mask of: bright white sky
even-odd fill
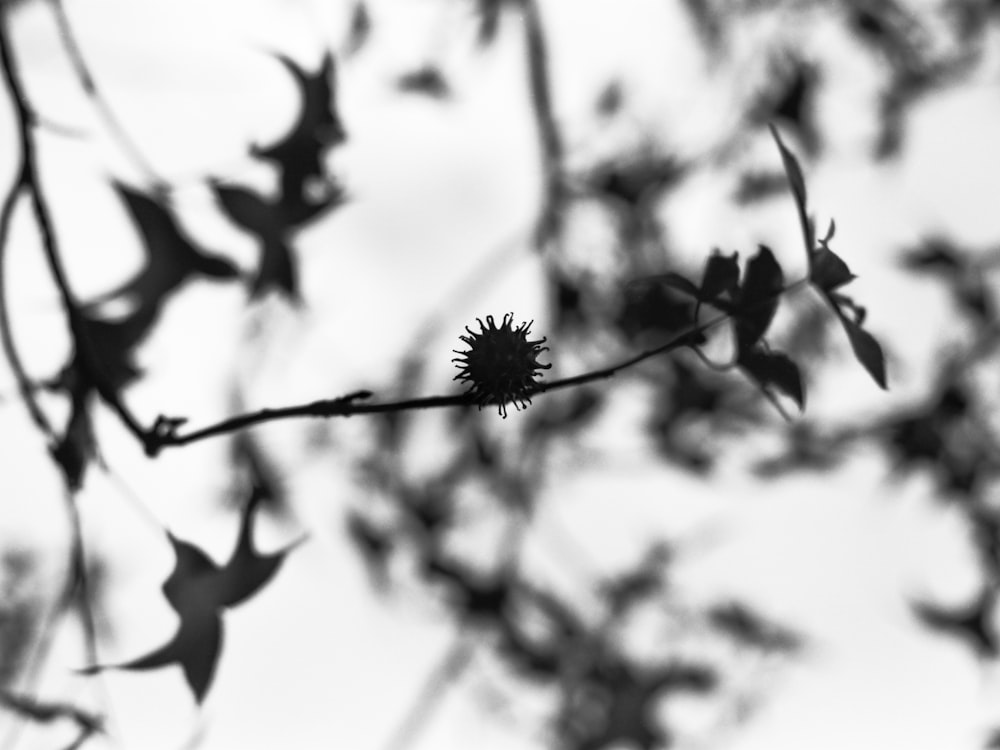
[[[491,52],[473,54],[471,38],[450,32],[465,9],[460,2],[385,0],[371,3],[377,29],[368,49],[341,69],[341,109],[351,138],[334,163],[355,198],[330,221],[301,238],[306,320],[271,309],[265,330],[277,342],[254,359],[236,351],[247,320],[238,290],[193,285],[177,298],[142,357],[153,376],[128,396],[140,414],[186,413],[198,424],[222,415],[235,372],[253,405],[299,402],[373,384],[433,315],[444,323],[424,350],[439,353],[429,379],[447,388],[457,332],[477,316],[511,310],[546,331],[540,272],[525,244],[539,190],[534,129],[527,112],[522,47],[514,22]],[[801,663],[776,667],[778,680],[748,721],[727,732],[732,718],[697,705],[677,715],[681,747],[741,750],[930,750],[975,748],[997,702],[998,686],[954,641],[931,637],[909,618],[905,597],[920,593],[961,601],[976,584],[959,517],[936,504],[924,478],[892,484],[878,455],[858,455],[840,474],[760,484],[734,463],[708,486],[657,462],[637,437],[638,401],[625,391],[616,417],[588,438],[586,458],[555,467],[528,553],[565,590],[578,593],[593,574],[624,568],[655,538],[712,541],[681,558],[675,579],[693,604],[733,595],[808,635],[810,644]],[[196,736],[204,749],[327,748],[382,750],[455,636],[412,592],[391,601],[376,598],[337,521],[356,493],[333,459],[306,456],[307,425],[289,423],[266,434],[296,492],[294,507],[313,532],[262,595],[228,615],[224,655],[204,714],[195,715],[178,671],[108,675],[104,680],[117,734],[100,747],[175,750]],[[922,392],[941,344],[954,336],[945,296],[894,271],[890,251],[930,230],[946,230],[961,242],[995,242],[1000,233],[999,66],[991,59],[973,84],[919,106],[911,125],[909,155],[900,165],[871,166],[852,153],[872,131],[872,74],[849,43],[821,25],[812,32],[817,49],[847,69],[821,102],[835,156],[806,174],[814,209],[838,221],[837,248],[861,278],[853,288],[870,309],[871,328],[893,347],[890,396],[878,391],[856,365],[832,368],[809,395],[812,415],[864,414]],[[311,66],[325,45],[341,44],[348,4],[267,0],[88,0],[67,3],[85,52],[111,103],[156,169],[179,184],[176,202],[191,230],[242,265],[252,263],[254,246],[220,219],[199,179],[205,173],[266,185],[269,177],[243,159],[247,143],[280,136],[295,106],[294,88],[265,52],[279,49]],[[552,34],[555,102],[571,148],[591,158],[627,141],[630,131],[579,126],[599,84],[618,72],[636,79],[628,117],[661,124],[664,140],[685,153],[711,152],[731,129],[737,101],[760,72],[752,35],[781,35],[780,23],[747,30],[713,73],[699,55],[678,3],[659,0],[542,2]],[[118,479],[95,472],[82,501],[90,541],[108,559],[115,647],[107,661],[127,659],[168,638],[175,624],[158,588],[172,562],[146,512],[222,557],[231,546],[233,518],[212,505],[226,445],[212,442],[147,462],[109,418],[100,423],[101,443]],[[136,179],[134,167],[104,138],[61,53],[44,4],[28,3],[14,29],[33,99],[45,119],[81,131],[81,136],[47,135],[42,143],[49,190],[74,284],[82,295],[106,290],[134,274],[142,259],[106,180],[108,173]],[[793,269],[798,241],[791,200],[743,212],[726,202],[728,173],[698,175],[664,214],[678,248],[691,254],[771,243]],[[0,539],[58,546],[65,532],[59,486],[13,399],[3,401]],[[529,721],[495,720],[482,706],[490,668],[484,663],[453,688],[408,749],[544,747]],[[32,368],[49,372],[65,355],[65,337],[29,225],[15,226],[9,270],[17,331]],[[396,94],[393,79],[426,62],[441,63],[456,89],[456,101],[440,104]],[[81,696],[81,681],[62,672],[80,659],[71,633],[56,650],[50,682]],[[291,523],[262,524],[262,545],[275,547],[298,534]],[[748,157],[774,166],[778,154],[762,143]],[[514,700],[513,716],[531,718],[535,703]],[[426,447],[441,426],[429,419]],[[516,428],[516,415],[495,429]]]

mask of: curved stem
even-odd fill
[[[94,104],[99,114],[128,157],[157,189],[165,189],[168,184],[157,172],[122,125],[99,88],[83,54],[67,14],[63,0],[50,0],[52,5],[59,34],[81,87]]]

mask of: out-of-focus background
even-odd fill
[[[687,351],[648,361],[603,382],[540,396],[525,411],[428,410],[387,416],[277,422],[148,457],[111,411],[70,381],[73,345],[27,201],[16,204],[3,257],[3,293],[15,343],[42,407],[72,447],[94,449],[73,496],[24,407],[7,357],[0,373],[0,748],[127,748],[445,750],[450,748],[931,750],[1000,747],[1000,649],[996,278],[1000,249],[1000,5],[984,0],[851,2],[668,0],[361,0],[335,3],[300,0],[29,0],[0,7],[36,126],[40,176],[71,286],[124,368],[119,393],[145,424],[164,413],[198,427],[241,412],[370,390],[379,401],[459,392],[452,352],[475,319],[512,313],[548,342],[546,380],[597,369],[669,338],[690,313],[689,299],[646,278],[674,270],[697,280],[713,248],[745,261],[767,244],[791,282],[807,272],[798,221],[769,122],[800,160],[819,236],[836,220],[832,246],[858,277],[847,289],[886,353],[888,392],[859,365],[829,308],[808,288],[784,298],[768,340],[802,366],[806,411],[778,395],[778,410],[740,370],[716,371]],[[220,566],[233,552],[249,491],[260,494],[252,543],[267,555],[294,545],[276,574],[251,599],[223,613],[223,642],[204,699],[198,704],[179,666],[80,674],[89,663],[124,664],[171,640],[180,622],[160,587],[178,564],[165,531],[202,549]],[[68,590],[73,579],[71,502],[78,508],[93,634]],[[13,182],[18,159],[16,114],[8,94],[0,116],[3,191]],[[717,364],[733,356],[724,330],[705,349]],[[89,733],[67,707],[104,718],[105,732]]]

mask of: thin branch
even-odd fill
[[[475,405],[477,401],[467,393],[448,396],[436,396],[381,403],[361,403],[372,396],[372,392],[362,390],[335,399],[315,401],[307,404],[278,408],[266,408],[231,418],[186,434],[179,433],[177,429],[185,423],[185,419],[159,417],[144,441],[149,455],[154,456],[163,448],[180,446],[244,429],[262,423],[284,419],[308,417],[319,418],[340,417],[411,410]],[[690,345],[693,336],[707,331],[731,319],[733,313],[724,313],[705,322],[692,324],[660,346],[646,350],[610,366],[555,381],[538,383],[528,395],[533,396],[564,388],[609,378],[646,360]],[[809,279],[803,278],[758,301],[747,309],[765,304],[807,284]]]
[[[99,114],[128,157],[157,189],[164,189],[169,184],[158,173],[142,152],[123,126],[108,103],[106,96],[100,91],[80,46],[67,14],[63,0],[50,0],[53,10],[59,34],[81,87],[93,103]]]
[[[79,352],[81,365],[101,398],[119,417],[129,430],[148,448],[150,435],[130,412],[101,373],[101,363],[84,325],[77,302],[70,288],[58,249],[50,213],[42,192],[36,156],[31,131],[35,123],[35,117],[28,104],[12,52],[8,24],[8,10],[0,11],[0,68],[14,105],[23,168],[20,172],[18,182],[22,189],[27,191],[42,241],[42,245],[49,268],[60,294],[75,345]]]

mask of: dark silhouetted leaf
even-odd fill
[[[783,272],[772,252],[765,245],[760,245],[758,252],[747,264],[743,283],[735,306],[734,319],[737,338],[738,352],[749,351],[761,338],[770,326],[779,303],[779,297],[783,288]]]
[[[738,365],[743,369],[766,390],[773,386],[796,402],[800,410],[804,409],[805,397],[801,376],[798,366],[784,353],[766,351],[758,346],[748,351],[740,351]]]
[[[840,318],[847,334],[853,351],[857,359],[882,389],[887,389],[884,355],[880,346],[876,339],[859,325],[850,320],[841,313]]]
[[[253,596],[269,582],[277,572],[291,548],[286,548],[277,553],[262,556],[255,548],[253,542],[253,530],[258,505],[269,499],[270,488],[259,473],[251,471],[251,490],[250,497],[243,512],[235,549],[225,567],[221,569],[219,574],[220,600],[222,606],[229,607],[237,606]]]
[[[330,149],[346,140],[346,133],[334,106],[334,81],[336,71],[333,56],[327,52],[318,71],[309,75],[298,64],[286,57],[278,56],[298,85],[302,100],[300,116],[287,135],[280,141],[266,148],[255,146],[250,150],[255,157],[275,163],[279,171],[281,190],[279,201],[284,221],[296,224],[303,222],[299,217],[316,217],[325,202],[338,200],[341,196],[335,191],[318,201],[314,198],[309,186],[316,184],[327,185],[331,179],[325,174],[324,157]]]
[[[845,262],[825,245],[821,245],[812,253],[809,274],[810,282],[823,292],[831,292],[857,278],[849,269]]]
[[[947,608],[920,602],[911,604],[916,615],[925,626],[940,633],[961,639],[971,648],[978,657],[985,660],[994,659],[1000,654],[1000,644],[992,622],[992,612],[997,596],[988,588],[984,588],[974,601],[963,607]]]
[[[811,256],[815,245],[814,231],[807,210],[807,196],[805,182],[801,168],[796,157],[784,144],[777,129],[769,122],[769,128],[778,147],[789,185],[793,195],[803,235],[807,257]]]
[[[422,95],[441,100],[449,98],[451,94],[450,86],[438,67],[429,64],[418,69],[404,74],[399,77],[396,84],[397,88],[402,92]]]
[[[709,301],[717,298],[724,293],[734,298],[738,289],[740,272],[738,261],[738,252],[727,256],[715,251],[706,262],[701,283],[701,299]]]
[[[180,666],[197,702],[202,701],[213,679],[222,641],[222,609],[245,601],[256,593],[273,577],[288,551],[266,556],[258,554],[252,544],[253,519],[263,494],[258,486],[253,484],[250,498],[241,514],[241,522],[235,550],[226,565],[220,567],[199,548],[168,533],[167,537],[175,554],[175,567],[161,588],[165,597],[180,619],[177,631],[168,643],[146,655],[122,664],[91,667],[84,671],[91,673],[110,668],[137,670],[146,670],[176,664]]]
[[[787,178],[796,203],[800,210],[804,213],[807,205],[807,195],[805,181],[801,168],[795,155],[787,148],[782,140],[778,131],[774,126],[769,124],[769,128],[778,146]]]
[[[212,181],[211,187],[224,211],[235,223],[256,236],[261,253],[257,272],[251,284],[251,298],[257,298],[273,288],[295,302],[300,300],[295,262],[288,238],[295,227],[286,222],[282,205],[270,202],[256,192],[243,187],[225,185]],[[318,204],[319,210],[325,210],[329,205]]]
[[[147,262],[138,275],[120,287],[103,295],[86,307],[91,309],[105,300],[131,298],[136,306],[160,306],[165,298],[193,276],[197,275],[226,280],[238,277],[237,268],[225,258],[204,252],[185,234],[161,199],[152,197],[117,182],[112,182],[113,187],[126,206],[142,238]]]

